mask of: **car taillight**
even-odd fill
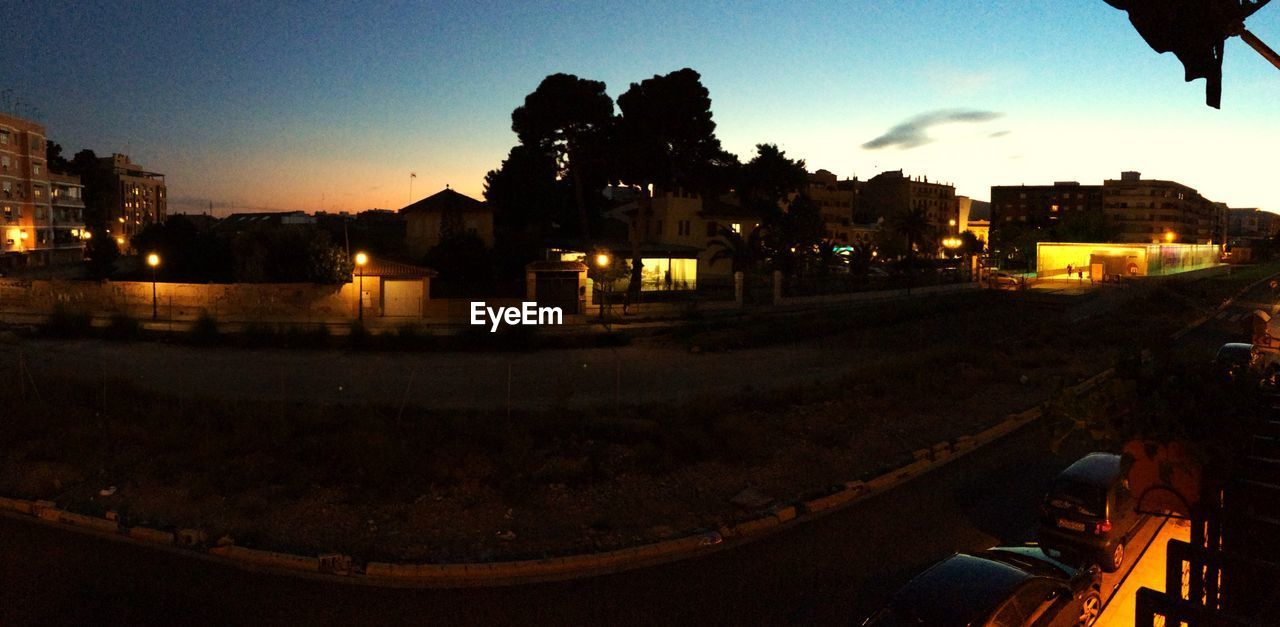
[[[1101,535],[1110,532],[1112,529],[1112,524],[1110,520],[1104,520],[1100,522],[1095,524],[1094,529],[1094,533],[1097,535]]]

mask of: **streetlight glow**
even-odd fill
[[[152,276],[153,298],[153,310],[152,319],[155,320],[158,318],[158,300],[156,286],[157,278],[157,268],[160,264],[161,260],[159,255],[153,252],[148,255],[146,260],[151,269]]]
[[[359,270],[358,277],[357,295],[358,313],[358,322],[363,325],[363,270],[368,261],[368,257],[366,253],[362,252],[357,252],[354,259],[355,264]]]
[[[1165,238],[1166,242],[1172,243],[1176,238],[1176,234],[1170,230],[1165,233]]]
[[[603,252],[596,255],[595,260],[597,266],[603,268],[608,267],[611,262],[610,256],[606,253]]]

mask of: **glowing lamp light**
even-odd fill
[[[368,261],[368,256],[362,252],[358,252],[355,257],[355,264],[362,267],[366,265]]]
[[[26,240],[29,238],[29,234],[25,231],[21,231],[20,234],[20,239],[22,240]]]
[[[1176,234],[1171,231],[1167,231],[1164,236],[1166,242],[1173,242],[1176,238]]]
[[[118,237],[117,236],[116,241],[119,246],[123,246],[125,243],[125,239],[122,237]]]
[[[81,231],[81,235],[84,240],[88,240],[92,238],[92,234],[90,231],[84,230],[85,231]]]
[[[153,268],[157,267],[160,263],[160,259],[159,255],[155,253],[152,253],[147,256],[147,264]]]
[[[604,268],[609,266],[611,262],[610,256],[605,253],[598,253],[595,258],[595,262],[598,267]]]

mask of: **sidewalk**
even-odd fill
[[[1190,524],[1186,520],[1168,519],[1161,526],[1156,536],[1131,570],[1096,622],[1094,627],[1130,627],[1134,625],[1136,610],[1136,596],[1138,589],[1143,587],[1163,591],[1165,586],[1166,548],[1169,541],[1175,539],[1185,541],[1189,540]]]

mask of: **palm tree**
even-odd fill
[[[909,260],[914,260],[917,247],[925,243],[932,234],[932,227],[923,208],[914,208],[906,211],[895,213],[887,220],[889,228],[896,234],[906,240],[907,248],[907,256]]]
[[[745,237],[739,232],[725,227],[719,227],[717,231],[717,238],[712,240],[708,243],[709,247],[715,249],[710,258],[712,265],[723,259],[731,260],[733,272],[742,272],[746,273],[752,270],[761,257],[761,228],[753,229],[749,235]]]

